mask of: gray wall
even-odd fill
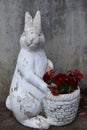
[[[17,56],[19,52],[20,48],[19,43],[19,38],[23,30],[24,20],[24,14],[26,10],[30,11],[31,15],[34,16],[36,11],[36,10],[40,9],[42,17],[42,26],[46,39],[46,49],[47,55],[53,62],[55,67],[55,71],[58,72],[64,72],[68,70],[69,69],[74,69],[76,68],[80,70],[84,75],[84,79],[81,85],[81,89],[87,88],[87,80],[86,82],[87,76],[87,0],[0,0],[0,100],[5,100],[5,99],[8,94],[9,89],[13,73],[15,68]]]

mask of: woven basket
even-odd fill
[[[77,112],[79,104],[80,96],[80,90],[79,88],[73,92],[69,94],[61,94],[58,96],[54,96],[50,93],[52,92],[49,92],[44,100],[44,102],[43,102],[45,114],[47,117],[54,118],[56,119],[56,125],[58,126],[62,126],[70,123],[75,119]]]

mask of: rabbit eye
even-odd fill
[[[41,36],[43,34],[41,33],[37,36]]]

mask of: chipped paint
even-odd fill
[[[13,86],[11,89],[11,92],[13,92]]]
[[[47,57],[45,53],[44,48],[45,39],[43,33],[40,32],[41,28],[41,18],[40,11],[37,11],[37,12],[34,18],[32,20],[32,16],[27,11],[25,14],[25,23],[24,30],[26,34],[27,35],[21,35],[20,40],[21,49],[19,53],[16,68],[13,77],[11,85],[11,89],[14,85],[14,92],[10,91],[9,97],[9,102],[8,101],[8,99],[6,102],[11,103],[12,108],[11,111],[13,111],[14,115],[20,123],[26,126],[40,129],[41,128],[47,129],[49,127],[49,123],[47,122],[47,118],[46,118],[41,115],[39,115],[41,112],[43,108],[43,107],[42,103],[44,98],[48,92],[49,90],[47,86],[48,86],[42,79],[42,77],[46,70],[47,65],[52,69],[53,69],[53,65],[52,63]],[[27,45],[27,44],[29,44],[28,48]],[[33,118],[28,118],[31,117]],[[20,77],[21,75],[21,79]]]
[[[22,100],[22,99],[19,95],[17,98],[17,102],[21,102]]]
[[[18,91],[18,81],[16,84],[16,87],[14,87],[14,91]]]
[[[22,72],[18,69],[18,72],[21,77],[22,79],[23,77],[23,76]]]
[[[26,114],[28,118],[34,117],[32,116],[34,115],[30,112],[24,112],[25,116]]]

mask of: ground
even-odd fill
[[[60,127],[56,127],[52,126],[47,130],[87,130],[87,98],[83,96],[82,96],[80,101],[80,105],[76,119],[70,124],[65,126]],[[12,115],[10,111],[6,109],[5,104],[6,103],[0,102],[0,130],[34,130],[34,129],[26,127],[17,122],[16,120]]]

